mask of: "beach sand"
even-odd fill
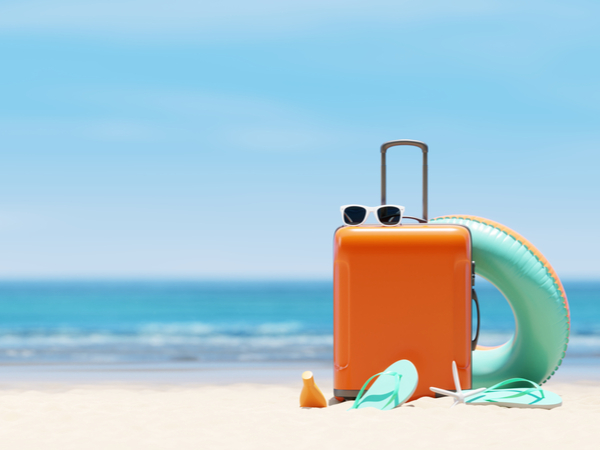
[[[201,383],[189,383],[200,372],[187,374],[185,379],[170,378],[165,372],[137,383],[132,374],[82,378],[80,374],[70,379],[51,378],[33,380],[17,377],[15,371],[6,370],[8,377],[0,387],[0,442],[3,449],[110,449],[296,449],[439,448],[451,449],[502,448],[517,449],[600,448],[600,384],[598,380],[556,379],[543,386],[562,396],[563,406],[550,410],[511,409],[493,406],[460,406],[450,409],[451,399],[422,398],[389,412],[367,409],[348,411],[351,402],[334,404],[324,409],[301,409],[298,404],[301,385],[300,370],[257,369],[255,374],[238,368],[231,370],[200,371],[205,375]],[[328,398],[332,396],[331,372],[322,368],[315,371],[315,379]]]

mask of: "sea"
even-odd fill
[[[333,357],[333,290],[331,281],[26,281],[2,281],[0,285],[0,365],[39,364],[117,365],[122,364],[192,364],[196,366],[220,364],[254,365],[258,364],[320,361],[331,362]],[[569,300],[571,315],[571,331],[567,357],[573,359],[582,358],[600,361],[600,281],[566,281],[564,285]],[[481,309],[481,345],[497,345],[507,341],[514,332],[515,322],[511,309],[501,293],[483,279],[478,279],[477,286]]]

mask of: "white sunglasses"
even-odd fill
[[[392,205],[383,205],[376,207],[369,207],[358,205],[345,205],[340,208],[343,221],[346,225],[354,226],[363,224],[367,219],[368,215],[373,212],[377,220],[381,225],[388,226],[395,226],[400,224],[405,210],[404,206]]]

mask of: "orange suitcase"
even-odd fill
[[[455,390],[451,369],[452,361],[456,361],[462,389],[471,389],[471,353],[477,338],[472,342],[472,303],[474,275],[471,253],[471,238],[469,229],[463,226],[427,224],[427,145],[418,141],[401,140],[386,143],[381,146],[382,169],[382,205],[386,203],[386,151],[392,146],[409,145],[421,148],[423,155],[423,219],[417,219],[418,224],[401,224],[397,226],[343,226],[336,231],[334,239],[334,396],[352,400],[369,377],[383,371],[395,361],[407,359],[415,364],[419,377],[419,384],[411,399],[435,395],[429,390],[431,386],[449,390]]]

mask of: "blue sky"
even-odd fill
[[[217,1],[0,1],[0,193],[0,278],[328,278],[332,268],[332,233],[340,223],[339,206],[348,203],[379,204],[379,145],[399,137],[425,141],[430,147],[430,217],[446,214],[474,214],[501,222],[532,240],[564,278],[600,278],[598,224],[600,125],[600,4],[592,1],[418,1]],[[388,201],[406,206],[407,214],[420,215],[420,154],[407,148],[390,150]]]

